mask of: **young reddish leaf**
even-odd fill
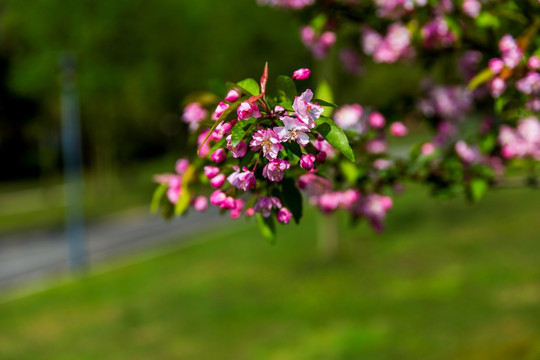
[[[260,84],[261,94],[264,95],[265,95],[266,91],[266,87],[268,78],[268,62],[266,62],[265,65],[264,69],[263,74],[260,80]]]

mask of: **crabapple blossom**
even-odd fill
[[[538,56],[533,55],[528,59],[527,64],[528,68],[532,70],[536,70],[540,69],[540,57]]]
[[[315,128],[316,124],[315,120],[318,119],[324,110],[320,105],[310,102],[313,97],[313,92],[309,89],[308,89],[298,97],[295,97],[293,105],[293,109],[295,110],[295,113],[301,121],[305,123],[309,129]]]
[[[224,162],[226,158],[226,154],[225,149],[221,148],[219,148],[213,152],[211,156],[212,161],[217,162],[215,163],[220,163]]]
[[[187,170],[189,166],[189,160],[185,158],[178,159],[175,165],[175,171],[179,174],[181,175],[185,173]]]
[[[315,155],[311,154],[306,154],[302,156],[300,160],[300,166],[307,171],[311,171],[312,170],[314,166],[314,162],[316,159]]]
[[[280,159],[276,159],[269,162],[263,169],[262,173],[264,177],[269,179],[269,181],[274,182],[279,182],[283,179],[285,170],[290,169],[290,164],[288,161]]]
[[[339,126],[343,129],[353,129],[361,133],[364,131],[363,125],[360,121],[363,113],[363,109],[361,105],[357,104],[350,105],[344,105],[334,113],[334,120],[338,126]]]
[[[247,101],[241,103],[237,110],[238,118],[240,120],[249,120],[252,118],[250,117],[256,118],[260,118],[261,116],[259,109],[256,103],[251,103],[251,104]]]
[[[479,151],[476,147],[472,147],[468,145],[465,141],[461,140],[455,144],[455,150],[459,157],[466,163],[472,163],[479,160],[480,159],[480,155]]]
[[[464,0],[462,5],[462,9],[464,13],[471,17],[476,18],[479,14],[481,10],[481,3],[477,0]]]
[[[536,94],[540,93],[540,73],[532,71],[527,73],[525,77],[521,79],[516,82],[516,87],[521,93],[528,94]]]
[[[385,123],[385,119],[383,115],[381,113],[377,112],[372,112],[369,116],[369,123],[371,126],[372,127],[378,129],[384,127]]]
[[[276,127],[273,129],[276,134],[281,142],[290,141],[288,140],[296,141],[299,145],[304,146],[309,143],[309,136],[307,135],[310,131],[306,124],[298,119],[287,116],[285,116],[280,119],[283,121],[284,125],[283,127]]]
[[[199,196],[197,197],[196,197],[193,203],[193,206],[196,211],[203,212],[207,210],[208,206],[208,201],[206,197],[204,196]]]
[[[248,169],[244,167],[242,173],[236,165],[232,168],[235,170],[227,179],[230,184],[241,190],[247,191],[253,188],[256,188],[257,184],[254,173]]]
[[[263,197],[259,198],[255,204],[254,208],[256,212],[258,212],[262,213],[262,216],[266,218],[270,216],[273,209],[278,209],[282,208],[282,204],[279,198],[271,196],[269,197]]]
[[[220,102],[216,108],[214,112],[211,117],[212,120],[218,120],[221,115],[226,111],[229,106],[229,104],[227,104],[224,102]]]
[[[246,141],[242,140],[235,146],[232,145],[232,135],[228,135],[226,139],[227,143],[227,148],[231,153],[234,158],[240,158],[244,157],[247,151],[247,146]]]
[[[184,108],[184,112],[182,116],[183,121],[189,124],[190,131],[192,131],[198,128],[200,122],[206,118],[208,111],[202,107],[200,103],[195,102],[189,104]]]
[[[215,206],[220,206],[223,201],[227,198],[227,196],[224,192],[220,190],[217,190],[213,192],[210,197],[210,203]]]
[[[178,201],[182,192],[182,178],[176,175],[172,175],[168,178],[168,182],[167,197],[172,204],[176,204]]]
[[[491,60],[490,58],[488,65],[493,74],[498,74],[503,70],[504,66],[504,61],[498,58],[492,58]]]
[[[406,135],[408,131],[407,127],[402,123],[400,122],[395,122],[390,125],[390,131],[393,136],[401,137]]]
[[[204,166],[204,172],[205,176],[209,179],[211,179],[220,173],[220,168],[213,166]]]
[[[239,99],[241,95],[237,90],[233,89],[232,89],[230,90],[229,90],[224,100],[230,102],[234,102]]]
[[[276,133],[271,129],[264,130],[262,129],[254,133],[251,141],[250,146],[252,151],[257,151],[262,149],[264,156],[269,160],[273,160],[277,158],[280,151],[283,150],[283,146],[280,144],[280,140]]]
[[[421,148],[421,154],[425,156],[429,156],[429,155],[433,154],[436,148],[434,144],[430,142],[427,142],[423,144]]]
[[[220,173],[212,178],[211,180],[210,178],[210,185],[214,188],[221,188],[221,187],[224,183],[226,179],[226,177],[225,175]]]
[[[495,98],[497,98],[501,96],[504,92],[506,89],[506,84],[505,82],[502,78],[498,77],[494,77],[489,84],[490,88],[491,95]]]
[[[292,219],[292,214],[289,209],[285,207],[281,207],[278,211],[276,215],[276,217],[277,221],[285,224],[289,224],[291,217]]]
[[[309,76],[311,72],[310,69],[305,68],[301,68],[293,72],[292,79],[303,80],[307,79]]]

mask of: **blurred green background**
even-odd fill
[[[192,238],[194,245],[187,248],[172,245],[100,265],[87,275],[49,281],[44,292],[11,292],[0,296],[0,359],[406,359],[540,359],[540,234],[535,227],[540,196],[528,188],[491,192],[484,201],[471,208],[460,199],[444,202],[428,198],[425,189],[414,187],[397,199],[384,234],[377,235],[365,225],[350,230],[345,219],[324,220],[311,211],[301,226],[280,227],[276,246],[264,244],[253,222],[232,222],[218,234],[208,232]],[[269,61],[271,78],[305,66],[315,69],[313,78],[328,78],[336,91],[336,102],[383,106],[393,99],[408,100],[423,72],[416,65],[366,67],[364,79],[340,73],[336,62],[315,63],[300,42],[296,14],[258,7],[255,0],[193,0],[76,0],[4,0],[0,10],[0,234],[61,225],[64,214],[60,144],[60,90],[58,57],[67,50],[76,53],[78,62],[77,79],[80,98],[85,172],[86,215],[91,220],[133,206],[148,206],[153,188],[151,174],[171,170],[176,158],[193,153],[186,145],[186,127],[180,120],[183,99],[193,91],[211,90],[222,95],[224,82],[259,76],[265,61]],[[340,255],[331,262],[319,257],[316,239],[334,220],[340,225]]]

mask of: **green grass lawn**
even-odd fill
[[[345,219],[337,219],[342,223],[340,256],[335,261],[325,261],[317,254],[316,237],[318,229],[326,224],[313,212],[309,212],[302,226],[281,227],[277,244],[272,247],[260,239],[254,223],[234,222],[221,232],[201,235],[196,240],[211,240],[183,249],[176,245],[156,250],[155,254],[164,254],[139,262],[131,258],[103,265],[117,269],[79,278],[46,291],[0,304],[0,359],[408,359],[540,359],[540,192],[525,189],[493,191],[480,204],[470,206],[458,200],[443,203],[429,198],[421,190],[414,188],[397,200],[387,222],[387,232],[376,236],[365,224],[353,231],[347,228]]]

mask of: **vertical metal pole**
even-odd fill
[[[84,202],[82,168],[81,149],[80,119],[79,104],[75,81],[76,59],[75,55],[71,53],[63,53],[60,57],[60,65],[62,81],[61,105],[62,127],[62,150],[64,162],[65,200],[66,205],[65,224],[65,233],[68,249],[69,263],[71,270],[80,270],[87,266],[87,256],[84,221]]]

